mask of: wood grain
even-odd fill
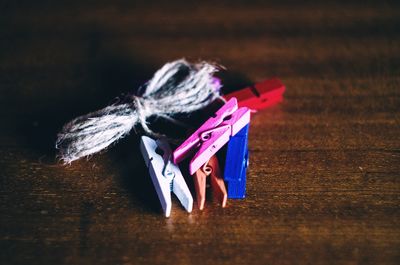
[[[400,89],[400,7],[396,1],[347,1],[343,2],[295,1],[220,1],[216,2],[176,1],[0,1],[0,115],[2,122],[0,132],[0,264],[398,264],[400,260]],[[105,153],[65,166],[55,160],[54,139],[62,124],[75,116],[101,108],[117,96],[138,87],[164,62],[181,57],[212,60],[228,67],[222,76],[228,90],[278,75],[287,88],[284,103],[254,115],[250,131],[250,167],[248,173],[248,195],[245,200],[229,200],[227,208],[222,209],[215,203],[207,202],[206,209],[187,214],[175,198],[171,218],[163,218],[151,181],[138,151],[138,139],[133,134]]]

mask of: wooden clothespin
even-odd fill
[[[239,107],[247,107],[253,110],[260,110],[276,104],[283,100],[283,94],[285,91],[285,87],[279,79],[274,78],[272,79],[266,80],[249,87],[230,93],[224,96],[225,100],[229,100],[234,97],[237,98]]]
[[[227,183],[228,187],[228,198],[234,198],[241,199],[245,197],[246,185],[246,172],[248,165],[249,161],[248,148],[248,138],[249,124],[244,127],[234,136],[230,140],[228,144],[225,163],[224,168],[224,179]]]
[[[172,203],[171,200],[171,192],[173,192],[179,200],[187,212],[191,212],[193,205],[193,198],[178,166],[171,161],[172,152],[167,142],[163,140],[158,140],[156,141],[146,136],[142,136],[141,141],[140,148],[147,167],[149,168],[149,173],[166,217],[170,217]]]
[[[197,201],[199,209],[203,210],[205,202],[206,196],[206,179],[208,175],[210,178],[210,182],[213,193],[215,198],[217,198],[220,203],[221,201],[221,206],[224,207],[226,206],[227,198],[227,192],[225,186],[224,181],[221,175],[220,167],[216,155],[213,155],[207,163],[205,164],[194,173],[194,180],[196,192]]]
[[[189,170],[191,175],[204,164],[219,150],[229,141],[230,137],[235,135],[237,133],[250,122],[250,111],[247,107],[238,108],[237,102],[236,98],[232,98],[227,102],[210,118],[183,143],[173,152],[173,162],[178,163],[187,157],[191,153],[197,150],[196,154],[193,157],[189,165]]]

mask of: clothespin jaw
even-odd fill
[[[210,176],[210,181],[214,196],[220,202],[222,207],[226,207],[227,198],[227,194],[225,186],[224,181],[221,176],[221,173],[217,158],[214,154],[207,163],[206,163],[194,173],[193,178],[194,176],[194,181],[197,199],[198,206],[200,210],[203,210],[206,198],[206,180],[207,176]]]
[[[167,142],[163,140],[158,140],[156,141],[146,136],[142,136],[140,146],[141,151],[147,167],[149,168],[149,172],[163,210],[166,217],[170,217],[172,203],[171,198],[171,192],[174,192],[177,197],[186,210],[191,213],[193,205],[193,199],[180,170],[178,166],[171,161],[172,152]]]
[[[248,157],[248,136],[249,124],[241,129],[241,131],[231,138],[228,144],[225,163],[224,175],[224,179],[227,183],[228,187],[228,198],[234,198],[241,199],[245,197],[246,183],[246,172],[248,165],[249,158]]]
[[[256,84],[252,86],[236,91],[224,96],[225,99],[228,100],[234,97],[237,98],[239,107],[247,107],[254,110],[260,110],[266,108],[282,101],[283,99],[283,94],[285,90],[285,87],[279,79],[273,78]]]
[[[198,148],[197,152],[193,157],[189,165],[190,174],[192,175],[214,155],[219,150],[229,141],[229,138],[237,133],[250,122],[250,110],[247,108],[238,108],[236,98],[232,98],[218,110],[213,117],[210,118],[184,142],[173,152],[173,162],[178,163],[188,156],[194,149]]]

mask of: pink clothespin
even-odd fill
[[[193,175],[198,169],[209,161],[211,157],[229,141],[229,138],[237,133],[250,122],[250,110],[246,107],[238,108],[238,106],[236,98],[232,98],[227,102],[216,112],[214,116],[210,118],[184,142],[173,152],[173,162],[178,163],[188,156],[189,154],[198,149],[197,153],[193,157],[189,165],[190,174]]]
[[[214,154],[210,159],[210,160],[195,172],[194,176],[194,181],[198,206],[200,210],[203,210],[205,202],[206,196],[206,179],[209,175],[212,189],[214,194],[214,198],[218,199],[219,202],[221,202],[221,206],[224,207],[226,206],[227,198],[227,193],[224,181],[222,177],[221,178],[221,173],[217,157]]]

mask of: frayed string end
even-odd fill
[[[215,65],[205,62],[191,64],[182,59],[166,64],[154,74],[153,78],[144,86],[142,96],[132,96],[130,102],[108,106],[102,109],[77,118],[66,124],[57,136],[56,147],[59,151],[60,160],[67,164],[82,157],[89,156],[105,149],[125,136],[136,126],[140,124],[145,134],[155,137],[165,137],[165,135],[152,131],[147,122],[149,117],[156,116],[164,118],[176,124],[181,123],[173,118],[179,114],[186,114],[204,108],[216,99],[221,98],[219,91],[221,86],[212,76],[218,69]]]

